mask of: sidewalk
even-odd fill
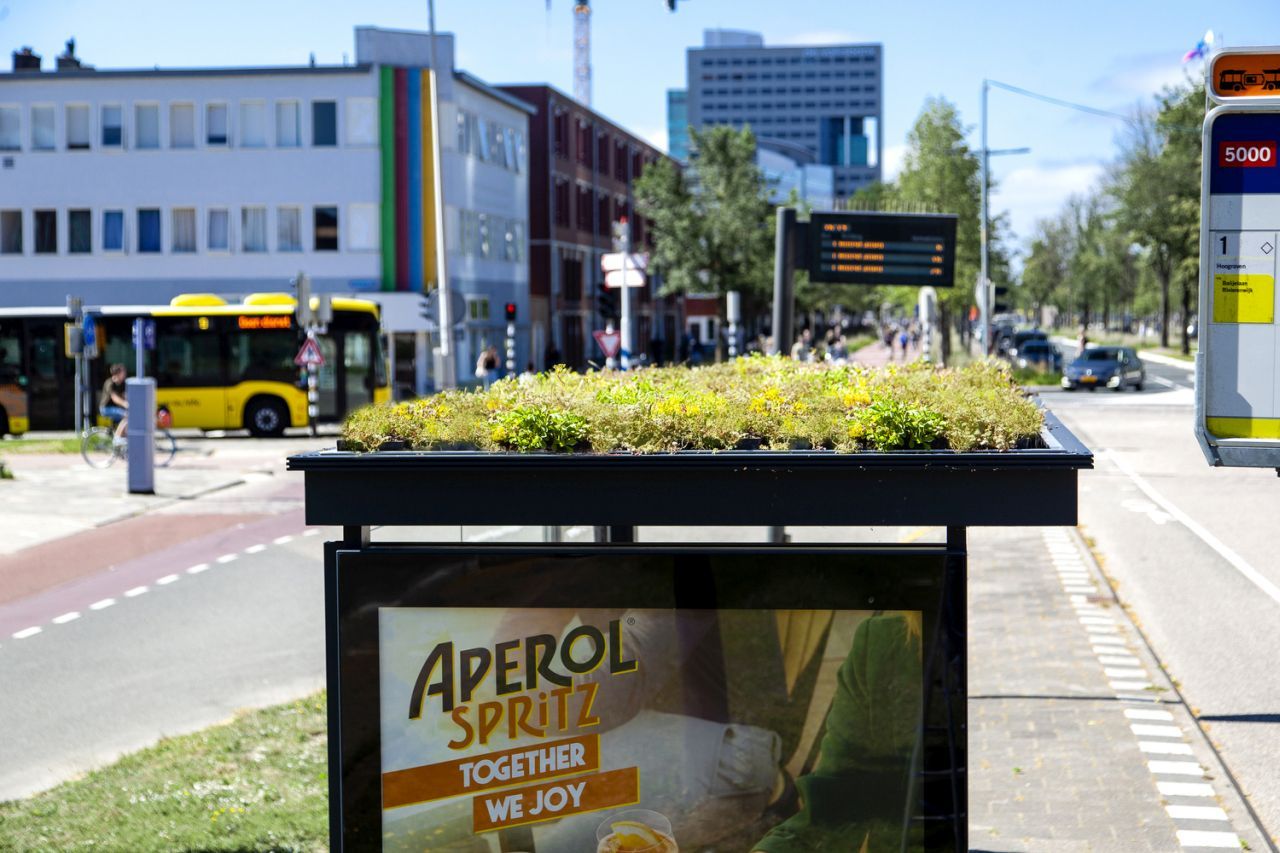
[[[892,349],[887,348],[882,342],[874,342],[855,351],[850,357],[851,362],[870,367],[882,367],[891,363],[904,363],[901,349],[896,346]],[[906,363],[913,362],[920,357],[920,347],[909,345]]]
[[[969,574],[969,759],[970,849],[976,851],[1166,851],[1182,849],[1267,849],[1267,845],[1193,717],[1147,647],[1144,638],[1118,603],[1076,530],[1067,528],[971,530]]]

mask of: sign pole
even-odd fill
[[[741,306],[740,293],[736,291],[727,291],[726,296],[726,318],[728,326],[727,333],[727,350],[729,359],[735,359],[738,354],[737,340],[738,334],[738,327],[741,317]]]
[[[772,324],[773,338],[773,354],[789,355],[792,344],[794,317],[794,279],[795,265],[793,231],[797,225],[796,209],[788,207],[778,207],[776,213],[777,226],[775,245],[774,298]]]
[[[620,245],[619,250],[622,254],[622,273],[623,285],[620,290],[620,315],[621,349],[619,355],[620,368],[625,371],[629,369],[633,343],[632,336],[630,306],[630,288],[627,283],[628,259],[630,251],[630,224],[625,216],[620,219]]]
[[[84,390],[85,380],[84,371],[82,314],[82,300],[75,296],[67,296],[67,303],[68,311],[74,331],[71,336],[72,349],[74,360],[74,383],[75,393],[73,422],[78,433],[83,433],[84,425]]]

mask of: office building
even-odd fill
[[[799,164],[831,167],[835,197],[845,199],[860,187],[881,179],[883,79],[882,45],[862,44],[769,47],[759,34],[728,30],[706,30],[702,47],[688,49],[685,103],[688,126],[701,129],[718,125],[737,127],[750,125],[761,146],[797,159],[786,150],[799,148],[810,160]],[[668,96],[670,125],[672,105],[679,106],[681,99]]]
[[[94,69],[80,64],[72,44],[50,72],[31,51],[14,52],[14,70],[0,77],[0,306],[61,305],[69,293],[93,304],[164,303],[178,293],[210,292],[236,299],[252,292],[287,290],[294,274],[306,272],[317,292],[363,295],[382,303],[399,393],[423,392],[442,378],[431,376],[434,318],[423,317],[423,292],[436,286],[432,145],[439,138],[447,267],[461,309],[454,332],[459,378],[468,379],[480,347],[503,342],[505,301],[528,305],[528,176],[526,143],[531,107],[453,67],[453,36],[436,37],[439,133],[434,132],[430,98],[430,40],[425,34],[358,28],[355,65],[168,69]],[[519,357],[528,357],[527,323],[519,332]]]

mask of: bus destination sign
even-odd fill
[[[954,284],[956,216],[949,214],[904,214],[817,212],[811,214],[809,222],[808,270],[811,281],[821,283],[950,287]]]

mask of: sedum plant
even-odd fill
[[[346,448],[358,451],[375,450],[391,441],[413,450],[463,449],[526,452],[656,452],[810,448],[849,452],[905,450],[1006,450],[1036,442],[1044,421],[1038,406],[1014,384],[1006,367],[989,361],[951,370],[922,364],[879,368],[803,363],[780,357],[752,356],[713,366],[647,368],[626,373],[604,372],[575,373],[562,367],[534,377],[502,379],[486,391],[449,391],[419,400],[366,407],[352,414],[342,428]]]

